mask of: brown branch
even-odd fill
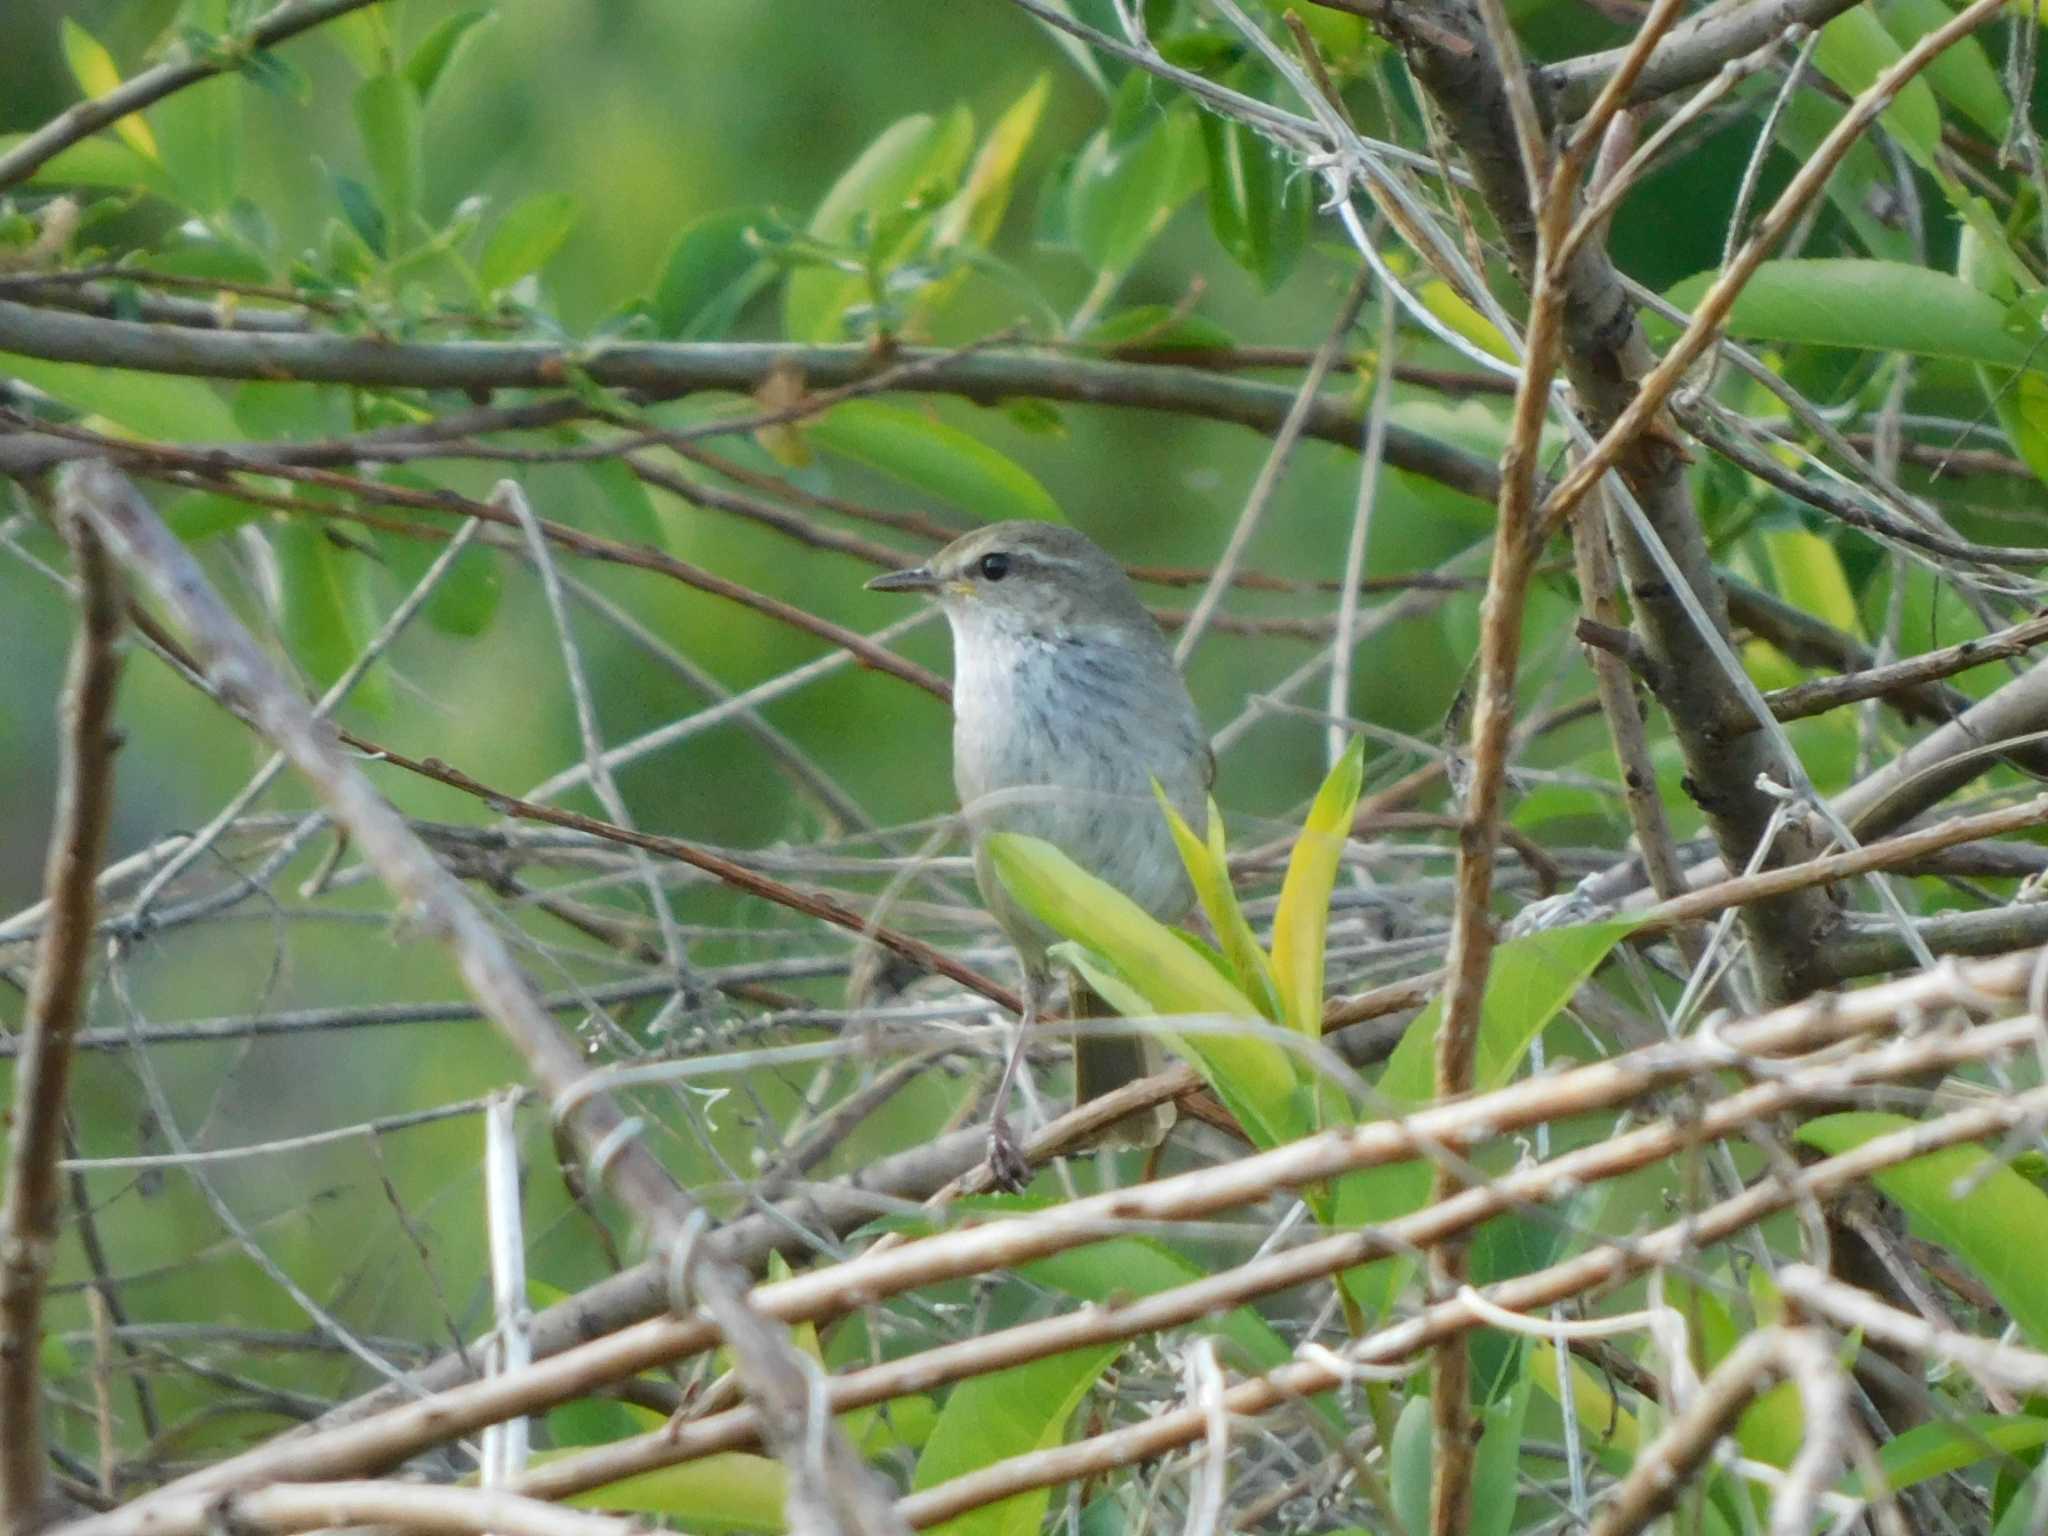
[[[808,1369],[784,1330],[770,1327],[746,1301],[747,1275],[714,1253],[696,1252],[703,1213],[654,1157],[611,1095],[592,1086],[583,1052],[539,1005],[498,932],[394,810],[382,799],[216,595],[196,564],[130,484],[106,463],[89,462],[67,469],[58,496],[67,513],[89,519],[121,560],[143,578],[184,629],[213,689],[287,757],[419,926],[447,942],[466,987],[521,1057],[593,1168],[677,1264],[677,1287],[688,1286],[729,1347],[746,1390],[765,1415],[768,1442],[789,1469],[789,1517],[792,1528],[882,1536],[901,1529],[879,1485],[837,1428],[816,1418]]]
[[[186,58],[158,65],[130,78],[105,95],[74,104],[0,156],[0,190],[14,186],[67,147],[133,113],[201,81],[240,67],[242,56],[268,48],[377,0],[288,0],[259,18],[244,35],[223,39],[220,51],[206,58]]]
[[[1952,1007],[1982,1017],[2023,1000],[2040,957],[2029,954],[1949,968],[1794,1006],[1722,1029],[1712,1040],[1679,1040],[1389,1120],[1319,1134],[1255,1156],[933,1236],[755,1289],[751,1300],[762,1314],[782,1322],[822,1321],[908,1290],[1007,1268],[1127,1232],[1133,1223],[1199,1219],[1367,1167],[1472,1149],[1535,1124],[1616,1107],[1666,1084],[1688,1082],[1741,1058],[1806,1054],[1838,1042],[1892,1029],[1898,1018]],[[195,1473],[104,1518],[71,1527],[66,1536],[139,1536],[156,1498],[203,1489],[358,1475],[379,1471],[444,1440],[509,1416],[538,1411],[603,1384],[713,1347],[718,1331],[699,1317],[660,1315],[580,1343],[515,1375],[462,1385],[422,1401],[404,1400],[376,1417],[258,1448]],[[1519,1310],[1548,1304],[1607,1274],[1677,1258],[1778,1208],[1805,1189],[1824,1190],[1950,1139],[1972,1139],[2027,1120],[2048,1098],[2043,1088],[1920,1127],[1904,1155],[1886,1138],[1804,1171],[1797,1186],[1769,1181],[1728,1204],[1723,1227],[1691,1217],[1673,1227],[1679,1250],[1665,1253],[1653,1238],[1598,1251],[1510,1285],[1502,1304]],[[1877,1061],[1914,1073],[1973,1047],[1949,1034],[1899,1038],[1850,1064],[1821,1063],[1822,1074],[1878,1070]],[[1974,1050],[2017,1048],[2032,1038],[2028,1020],[1986,1026]],[[1488,1209],[1495,1187],[1480,1185],[1461,1192],[1462,1209]],[[1403,1358],[1443,1336],[1435,1330],[1411,1338],[1387,1358]],[[1567,1289],[1526,1294],[1513,1287],[1554,1283],[1562,1276],[1579,1278]],[[1456,1300],[1433,1307],[1426,1317],[1464,1316]],[[1772,1076],[1770,1088],[1802,1080],[1796,1071]]]
[[[60,1162],[73,1043],[89,991],[89,960],[94,940],[95,882],[111,818],[113,757],[118,741],[111,721],[121,670],[122,595],[120,582],[95,531],[80,518],[62,518],[79,586],[79,619],[61,706],[60,759],[53,828],[45,865],[46,914],[28,995],[15,1080],[0,1228],[0,1531],[25,1536],[50,1513],[41,1387],[42,1305],[60,1229]]]
[[[1773,1532],[1804,1531],[1812,1526],[1812,1474],[1839,1462],[1840,1431],[1850,1420],[1848,1382],[1819,1330],[1771,1328],[1744,1338],[1717,1366],[1664,1432],[1640,1452],[1593,1522],[1589,1536],[1633,1536],[1674,1505],[1688,1483],[1772,1377],[1782,1377],[1798,1384],[1807,1431],[1795,1468],[1807,1474],[1795,1482],[1789,1475],[1774,1499]],[[1819,1459],[1808,1454],[1815,1448],[1824,1454]]]
[[[705,389],[753,390],[772,373],[793,371],[814,391],[866,381],[885,366],[903,367],[906,391],[956,396],[991,406],[1015,396],[1163,411],[1242,425],[1269,435],[1285,419],[1296,390],[1192,368],[1085,359],[1041,348],[897,349],[886,362],[865,346],[819,346],[783,343],[604,343],[582,349],[541,342],[395,342],[377,338],[205,331],[55,312],[0,299],[0,349],[58,361],[190,376],[479,392],[497,389],[561,389],[572,377],[657,399]],[[1483,500],[1495,499],[1498,472],[1489,461],[1419,432],[1389,425],[1385,449],[1388,463]],[[1317,398],[1306,416],[1303,435],[1356,450],[1362,440],[1363,415],[1355,400],[1334,395]],[[0,472],[21,473],[76,454],[0,454]]]
[[[1856,98],[1844,116],[1801,167],[1694,308],[1686,329],[1640,384],[1627,407],[1546,499],[1541,518],[1546,529],[1562,520],[1598,479],[1617,466],[1639,437],[1649,431],[1685,375],[1716,340],[1736,300],[1762,262],[1819,193],[1843,157],[1897,95],[1944,50],[1997,15],[2001,0],[1977,0],[1946,23],[1923,36]]]
[[[1769,692],[1763,696],[1774,717],[1782,721],[1805,718],[1865,700],[1887,697],[1994,661],[2018,657],[2048,639],[2048,614],[2038,616],[1976,639],[1917,655],[1893,664],[1840,676],[1818,679]],[[1751,720],[1744,727],[1756,728]]]
[[[1374,1260],[1440,1247],[1507,1211],[1543,1205],[1561,1189],[1585,1189],[1726,1136],[1739,1135],[1756,1120],[1843,1092],[1845,1064],[1828,1064],[1730,1094],[1695,1115],[1673,1115],[1593,1145],[1517,1169],[1375,1228],[1337,1233],[1145,1297],[1035,1320],[831,1379],[830,1408],[837,1414],[1073,1349],[1133,1339],[1187,1325]],[[567,1498],[616,1480],[730,1450],[749,1449],[759,1441],[758,1416],[739,1408],[577,1453],[528,1472],[517,1485],[520,1492],[549,1499]],[[1957,1058],[1979,1059],[2021,1041],[2026,1025],[2008,1023],[1972,1042],[1950,1040],[1927,1051],[1873,1056],[1845,1070],[1861,1079],[1895,1081]]]
[[[1706,82],[1726,64],[1761,47],[1797,25],[1816,28],[1854,5],[1855,0],[1761,0],[1754,4],[1708,10],[1675,31],[1656,50],[1624,95],[1622,105],[1640,104]],[[1570,118],[1585,110],[1615,73],[1628,50],[1621,48],[1585,55],[1541,68],[1536,74],[1542,94],[1562,117]]]
[[[2038,1089],[1879,1137],[1785,1177],[1767,1178],[1732,1197],[1643,1236],[1604,1245],[1568,1260],[1493,1286],[1483,1298],[1497,1308],[1530,1314],[1571,1297],[1604,1291],[1658,1266],[1687,1262],[1704,1247],[1721,1242],[1776,1211],[1826,1195],[1929,1151],[1997,1135],[2015,1126],[2032,1124],[2048,1106],[2048,1089]],[[899,1506],[910,1523],[920,1528],[1019,1493],[1106,1473],[1201,1441],[1212,1421],[1204,1408],[1177,1408],[1068,1445],[1018,1456],[912,1495]],[[1232,1416],[1258,1414],[1341,1385],[1346,1364],[1377,1366],[1409,1360],[1416,1352],[1485,1323],[1474,1305],[1460,1297],[1431,1304],[1418,1315],[1360,1338],[1334,1366],[1328,1358],[1300,1359],[1234,1386],[1224,1394],[1224,1406]]]

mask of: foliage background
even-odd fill
[[[1103,99],[1038,27],[1006,5],[890,0],[848,8],[714,0],[685,6],[508,4],[475,33],[426,108],[422,214],[436,224],[476,197],[493,213],[537,193],[574,197],[576,225],[522,299],[533,330],[586,336],[654,287],[675,237],[700,216],[747,204],[778,207],[800,224],[860,149],[902,116],[967,105],[983,130],[1044,76],[1052,89],[994,249],[1062,315],[1084,302],[1092,273],[1048,240],[1051,179],[1102,121]],[[223,1168],[218,1188],[299,1283],[366,1332],[418,1340],[473,1333],[486,1316],[474,1119]],[[1228,535],[1269,445],[1257,433],[1158,414],[1061,406],[1056,431],[1024,413],[937,399],[916,407],[970,432],[1038,476],[1070,520],[1133,563],[1207,568]],[[472,1099],[520,1076],[485,1024],[461,1021],[165,1049],[154,1056],[184,1126],[231,1145]],[[226,920],[145,941],[127,959],[131,1001],[152,1022],[457,995],[440,951],[392,927],[375,893],[357,886],[323,903],[339,917],[309,921],[253,901]],[[484,635],[465,641],[415,627],[394,650],[389,687],[344,709],[343,720],[518,792],[579,758],[575,719],[545,607],[530,574],[500,557],[505,601]],[[766,711],[886,827],[952,809],[944,707],[892,679],[849,668]],[[116,1224],[113,1266],[151,1313],[297,1330],[303,1314],[225,1240],[191,1180],[149,1174],[94,1181]],[[325,168],[373,180],[349,105],[356,75],[333,44],[315,35],[286,50],[307,79],[304,101],[242,87],[232,181],[294,250],[320,245],[337,209]],[[0,560],[6,664],[0,677],[0,912],[36,899],[54,775],[52,728],[70,605],[23,561]],[[204,821],[261,763],[246,730],[140,658],[126,682],[113,857]],[[1220,255],[1200,198],[1190,198],[1146,251],[1110,307],[1187,304],[1243,342],[1314,348],[1350,286],[1355,260],[1322,220],[1298,266],[1270,289]],[[749,738],[729,727],[625,770],[620,780],[639,826],[735,848],[804,848],[821,836],[820,818]],[[1657,291],[1717,264],[1754,124],[1752,96],[1629,195],[1610,244],[1622,269]],[[1819,520],[1708,462],[1693,479],[1728,566],[1850,622],[1875,625],[1886,601],[1876,552],[1833,529],[1817,587],[1776,534],[1820,529]],[[653,533],[669,551],[863,632],[900,615],[861,587],[871,567],[655,493]],[[1364,653],[1348,707],[1391,733],[1432,734],[1476,645],[1478,593],[1467,586],[1393,626]],[[0,131],[28,130],[74,99],[59,23],[74,20],[130,62],[178,10],[158,0],[34,3],[0,16]],[[637,572],[599,569],[589,579],[729,687],[745,687],[823,653],[815,639]],[[1304,581],[1332,573],[1351,522],[1357,455],[1306,441],[1251,543],[1251,567]],[[1327,767],[1321,722],[1271,710],[1224,760],[1219,794],[1237,841],[1291,828]],[[1370,575],[1407,576],[1468,552],[1467,574],[1481,570],[1493,509],[1389,470],[1374,515]],[[722,1158],[747,1169],[764,1120],[790,1111],[804,1076],[754,1072],[664,1126],[663,1154],[687,1181],[720,1189]],[[698,706],[699,699],[601,624],[578,628],[607,740],[623,740]],[[1189,675],[1208,720],[1220,726],[1309,654],[1298,637],[1219,630],[1205,639]],[[537,1120],[531,1128],[533,1269],[540,1286],[573,1290],[605,1272],[601,1249],[559,1188]],[[92,1055],[80,1070],[81,1139],[98,1156],[162,1149],[144,1088],[119,1054]],[[1591,687],[1567,628],[1576,592],[1564,568],[1539,573],[1521,696],[1531,710],[1584,696]],[[1515,824],[1585,861],[1629,834],[1613,798],[1566,778],[1529,791]],[[704,964],[782,954],[794,925],[764,903],[698,889],[690,920],[724,929],[695,952]],[[585,468],[536,465],[519,476],[542,516],[618,533],[640,512]],[[827,453],[794,476],[804,488],[967,525],[976,512]],[[841,1149],[835,1168],[931,1133],[970,1085],[934,1071]],[[1563,57],[1623,42],[1629,31],[1572,0],[1536,0],[1509,9],[1536,58]],[[1960,529],[2002,543],[2038,543],[2037,484],[1971,481],[1948,502]],[[1492,457],[1504,439],[1504,405],[1400,387],[1396,419],[1431,425]],[[976,277],[940,313],[932,339],[965,344],[1018,318],[1012,290]],[[1810,348],[1780,361],[1815,396],[1875,394],[1883,381],[1846,353]],[[1596,717],[1532,747],[1521,765],[1613,777],[1612,757]],[[1794,731],[1824,789],[1843,784],[1872,741],[1833,720]],[[1983,411],[1975,373],[1936,358],[1914,373],[1917,407],[1969,420]],[[180,245],[170,215],[144,201],[91,231],[109,247]],[[410,815],[474,823],[475,802],[393,773],[378,782]],[[1959,639],[1959,618],[1925,582],[1911,595],[1914,647]],[[273,1371],[309,1394],[342,1395],[360,1372],[341,1359]],[[415,0],[388,9],[400,37],[415,41],[462,6]],[[1235,617],[1299,617],[1298,594],[1236,592]],[[252,1429],[241,1421],[201,1423],[177,1452],[201,1456]],[[1413,101],[1395,81],[1375,100],[1392,130],[1413,139]],[[86,1320],[70,1259],[55,1322],[77,1343]],[[1805,254],[1856,250],[1850,230],[1823,214]],[[722,1041],[741,1015],[721,1005],[694,1022],[693,1045]],[[1798,163],[1782,149],[1764,160],[1756,204],[1767,203]],[[909,657],[943,670],[946,641],[934,624],[902,646]],[[1928,217],[1925,262],[1953,266],[1954,228]],[[248,597],[251,573],[217,540],[210,568]],[[1615,1212],[1654,1208],[1669,1170],[1616,1198]],[[1419,760],[1394,744],[1367,769],[1369,789]],[[748,309],[735,334],[778,335],[773,297]],[[497,467],[460,465],[444,483],[481,497]],[[208,1388],[167,1372],[166,1403],[196,1409]],[[91,1025],[122,1028],[124,1001],[103,988]],[[1402,361],[1449,365],[1448,350],[1410,340]],[[1682,836],[1699,824],[1674,782],[1666,798]],[[831,974],[791,989],[831,1005],[841,982]],[[1930,882],[1915,900],[1931,912],[1954,898]],[[19,537],[47,559],[56,541],[30,526]],[[1153,587],[1162,608],[1185,607],[1191,591]],[[1790,667],[1759,657],[1765,682],[1790,680]],[[286,874],[281,890],[314,871],[318,849]],[[265,805],[306,804],[288,782]]]

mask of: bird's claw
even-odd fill
[[[991,1124],[988,1147],[988,1164],[993,1186],[1002,1192],[1021,1193],[1029,1184],[1033,1169],[1006,1124],[999,1119]]]

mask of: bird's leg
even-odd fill
[[[1029,1183],[1032,1170],[1008,1124],[1007,1107],[1010,1093],[1023,1062],[1050,978],[1026,972],[1023,987],[1023,1005],[1013,1043],[995,1092],[989,1130],[988,1161],[995,1186],[1010,1192],[1021,1192]]]

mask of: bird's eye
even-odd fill
[[[1010,556],[1001,552],[993,552],[982,556],[977,565],[978,573],[987,581],[1000,581],[1009,573],[1011,566]]]

